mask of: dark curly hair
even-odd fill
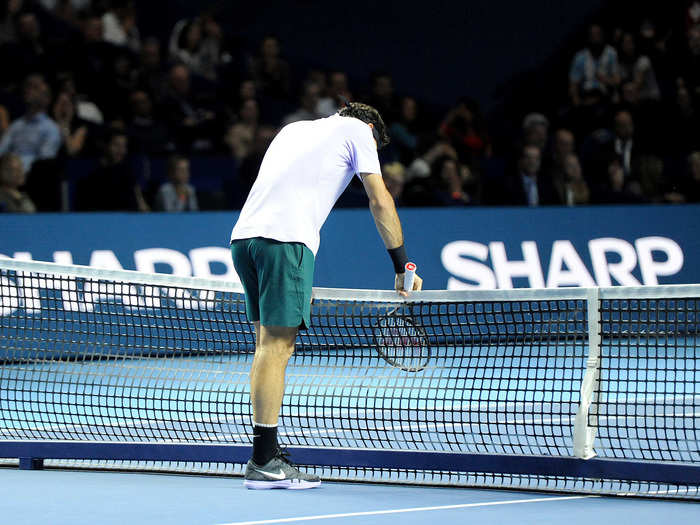
[[[339,116],[352,117],[369,124],[373,124],[372,132],[377,143],[378,149],[383,148],[391,141],[387,133],[386,126],[381,116],[377,110],[371,106],[362,103],[345,101],[344,105],[339,111]]]

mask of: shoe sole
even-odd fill
[[[320,486],[321,481],[289,480],[264,481],[258,480],[245,480],[244,485],[246,488],[254,490],[279,489],[300,490],[316,488]]]

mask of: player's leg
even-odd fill
[[[277,425],[284,394],[285,372],[289,359],[293,354],[296,335],[299,327],[305,327],[309,325],[311,288],[313,271],[313,255],[303,246],[292,243],[282,243],[265,239],[256,239],[251,252],[255,261],[259,283],[259,297],[260,319],[255,356],[250,376],[254,426],[253,457],[247,466],[245,485],[250,488],[310,488],[320,485],[320,479],[301,472],[291,465],[277,443]]]
[[[285,369],[293,352],[297,331],[296,327],[261,326],[259,332],[260,334],[250,375],[251,395],[254,421],[259,424],[270,425],[277,425],[284,392]]]
[[[284,392],[285,372],[288,361],[293,352],[297,329],[293,327],[269,327],[261,326],[258,332],[259,336],[257,340],[255,356],[250,373],[250,393],[253,412],[253,421],[254,429],[252,461],[257,465],[265,465],[278,454],[279,447],[277,439],[278,418],[281,408]]]

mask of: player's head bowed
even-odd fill
[[[387,133],[386,126],[379,112],[373,107],[366,104],[355,102],[351,103],[345,99],[344,105],[339,111],[339,116],[351,117],[356,118],[366,123],[373,125],[373,132],[379,150],[391,142]]]

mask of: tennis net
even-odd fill
[[[290,447],[293,459],[326,478],[474,486],[491,486],[700,498],[700,405],[698,352],[700,285],[577,289],[414,292],[408,301],[386,291],[314,289],[311,329],[300,334],[289,368],[281,421],[281,441]],[[248,373],[254,351],[254,333],[247,319],[240,285],[220,281],[2,259],[0,271],[0,458],[20,458],[20,467],[61,465],[229,473],[238,474],[249,455],[251,436]]]

